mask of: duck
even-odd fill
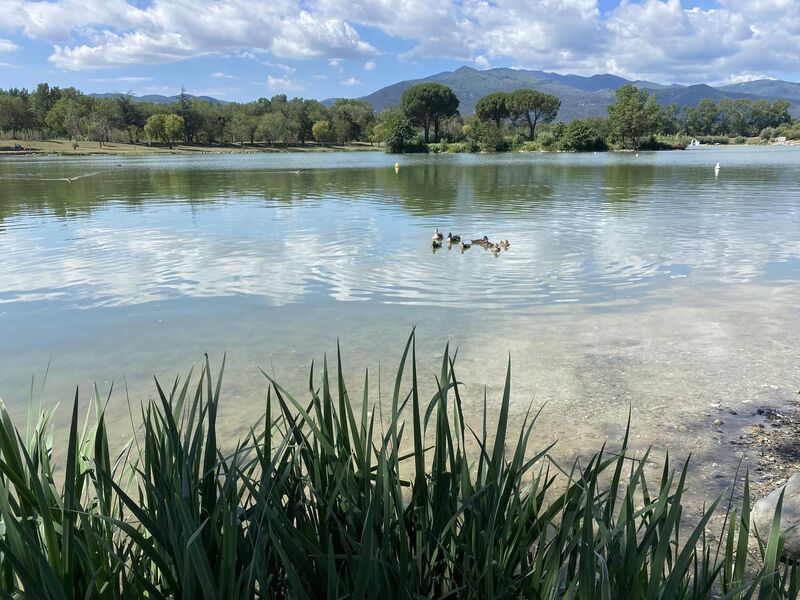
[[[433,250],[442,248],[442,243],[434,239],[432,242],[432,248],[435,249]]]
[[[466,250],[470,248],[472,244],[468,242],[462,241],[461,240],[460,246],[462,254],[465,250]]]
[[[491,244],[487,236],[484,235],[482,238],[472,240],[472,243],[481,245],[486,246]]]
[[[440,242],[443,238],[444,237],[442,233],[438,230],[438,227],[436,227],[432,238],[434,242]]]
[[[489,249],[490,249],[493,254],[497,255],[501,252],[501,248],[502,247],[497,244],[492,244]]]
[[[448,233],[447,238],[448,243],[450,244],[461,241],[461,236],[457,234]]]
[[[499,242],[496,245],[502,248],[507,250],[510,246],[510,242],[506,239]]]

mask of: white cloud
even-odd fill
[[[220,72],[215,72],[211,74],[212,79],[213,78],[220,79],[226,79],[233,80],[238,79],[238,77],[224,72],[218,71]]]
[[[151,80],[151,77],[143,76],[119,76],[121,77],[99,78],[93,78],[89,80],[93,82],[106,83],[116,82],[129,83],[139,83]]]
[[[523,67],[585,74],[611,72],[630,77],[682,82],[717,80],[746,73],[761,73],[772,76],[800,72],[800,0],[718,0],[720,8],[704,9],[694,6],[696,0],[622,0],[615,9],[601,14],[597,0],[539,0],[534,11],[529,0],[403,0],[399,5],[393,0],[362,0],[356,4],[343,0],[317,0],[317,7],[322,15],[343,15],[351,24],[373,27],[412,43],[409,55],[472,61],[480,68],[486,68],[493,59],[510,58]]]
[[[1,29],[53,44],[52,64],[71,70],[174,62],[209,55],[255,59],[264,54],[291,59],[322,59],[341,72],[342,60],[362,60],[367,72],[377,65],[371,57],[379,53],[359,32],[359,27],[373,28],[410,46],[407,56],[443,58],[465,61],[484,69],[503,58],[525,67],[579,73],[611,72],[625,76],[669,82],[719,81],[751,75],[777,76],[800,73],[800,0],[718,0],[715,8],[697,8],[698,0],[620,0],[617,7],[602,13],[597,0],[537,0],[534,11],[530,0],[362,0],[355,4],[349,0],[151,0],[148,4],[126,0],[4,0]],[[16,49],[16,43],[0,38],[0,52]],[[283,79],[290,80],[291,71],[285,70]]]
[[[304,87],[301,82],[285,77],[276,77],[268,74],[267,79],[267,86],[272,89],[284,91],[293,91],[302,90]]]
[[[293,73],[297,70],[295,68],[285,64],[280,63],[276,63],[265,61],[263,64],[266,66],[279,69],[283,71],[283,72],[288,75]]]
[[[4,39],[0,39],[0,53],[8,52],[12,52],[20,48],[18,45],[9,40]]]
[[[775,79],[774,77],[771,77],[762,73],[750,73],[745,72],[738,74],[729,76],[721,80],[710,82],[713,85],[728,85],[762,80]]]
[[[302,59],[317,58],[357,58],[377,52],[348,22],[337,16],[323,16],[301,9],[296,0],[154,0],[142,9],[126,0],[56,0],[49,2],[25,0],[5,0],[3,29],[20,30],[29,37],[54,43],[54,51],[49,60],[59,68],[74,70],[142,64],[161,64],[208,55],[243,56],[254,57],[256,52],[267,52],[279,57]]]
[[[352,76],[340,82],[340,83],[345,86],[351,87],[354,86],[362,84],[359,80]]]

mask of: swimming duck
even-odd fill
[[[507,239],[499,242],[496,245],[507,250],[509,248],[510,244],[508,240]]]
[[[432,238],[434,242],[441,241],[444,237],[442,233],[438,230],[438,227],[436,227]]]
[[[450,244],[461,241],[461,236],[457,234],[455,235],[451,233],[448,233],[447,240],[449,244]]]
[[[466,250],[470,248],[472,244],[468,242],[461,241],[460,246],[462,254],[465,250]]]
[[[472,240],[472,243],[477,244],[484,246],[487,246],[491,244],[487,236],[484,235],[482,238]]]
[[[433,250],[442,248],[442,243],[434,239],[432,242],[432,248],[435,249]]]
[[[492,244],[489,248],[493,254],[497,255],[499,254],[501,250],[501,246],[497,244]]]

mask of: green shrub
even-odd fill
[[[566,127],[558,142],[561,149],[572,151],[591,151],[606,150],[608,147],[605,139],[607,132],[598,124],[605,121],[597,119],[573,119]]]
[[[0,410],[0,593],[3,598],[367,598],[708,598],[713,594],[730,598],[787,598],[796,595],[800,579],[798,565],[780,565],[781,542],[775,525],[766,543],[760,545],[761,564],[752,574],[745,573],[750,519],[748,478],[740,511],[729,500],[718,544],[706,537],[706,528],[721,504],[718,497],[691,527],[684,523],[683,495],[687,484],[687,464],[675,474],[667,462],[655,487],[644,476],[650,453],[637,458],[627,455],[627,430],[618,449],[601,450],[582,465],[559,466],[549,454],[551,446],[529,451],[536,415],[527,414],[513,439],[510,432],[511,363],[490,431],[486,427],[489,402],[484,399],[482,427],[466,423],[453,359],[446,347],[430,399],[421,397],[413,334],[405,347],[391,392],[380,404],[370,399],[367,373],[360,402],[349,394],[338,355],[332,375],[325,360],[320,383],[312,366],[307,400],[296,399],[268,375],[263,417],[240,442],[223,450],[217,437],[217,412],[221,398],[221,374],[213,379],[207,360],[198,378],[190,376],[165,390],[156,382],[157,398],[141,408],[141,426],[130,443],[112,456],[103,412],[106,402],[94,391],[94,419],[81,429],[76,392],[65,453],[56,456],[52,447],[52,411],[44,414],[22,435],[3,406]]]

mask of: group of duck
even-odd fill
[[[437,227],[434,231],[432,238],[432,248],[434,252],[438,249],[442,247],[446,240],[449,249],[454,244],[458,244],[462,253],[474,245],[481,246],[484,250],[489,250],[495,255],[499,254],[501,250],[508,250],[510,243],[507,239],[495,243],[490,241],[485,234],[482,238],[474,239],[470,241],[462,239],[462,235],[449,233],[445,236]]]

